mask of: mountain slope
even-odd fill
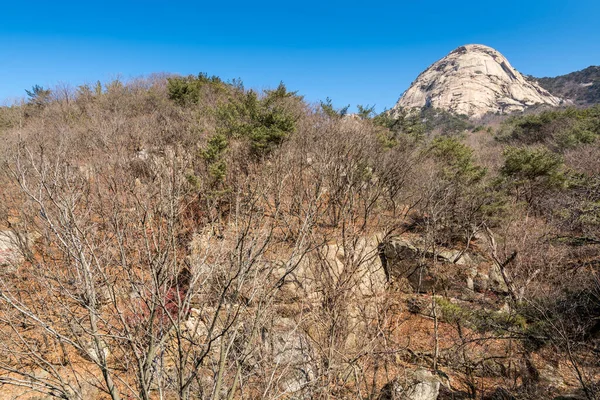
[[[529,81],[513,68],[504,56],[492,48],[482,45],[473,44],[459,47],[421,73],[402,96],[391,112],[397,115],[401,109],[419,108],[429,106],[473,117],[480,117],[487,113],[506,113],[523,110],[530,106],[541,104],[556,106],[562,103],[561,99],[554,96],[534,82]]]
[[[590,105],[600,103],[600,66],[591,66],[582,70],[574,72],[564,75],[555,77],[533,78],[541,86],[554,95],[563,98],[571,100],[576,104],[581,105]]]

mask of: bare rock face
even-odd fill
[[[417,292],[425,293],[430,291],[436,285],[442,285],[445,280],[442,276],[436,274],[431,268],[432,260],[436,257],[438,262],[443,263],[446,267],[443,269],[448,270],[447,266],[454,265],[459,266],[465,269],[471,269],[474,262],[470,254],[457,250],[445,250],[432,253],[428,247],[424,247],[415,242],[411,242],[399,237],[388,239],[379,245],[379,254],[387,280],[398,278],[406,279],[410,286]]]
[[[562,104],[563,100],[554,96],[534,82],[526,80],[518,71],[514,69],[503,55],[494,49],[483,45],[472,44],[459,47],[421,73],[391,111],[393,115],[398,115],[401,109],[413,109],[429,106],[476,118],[488,113],[508,113],[516,111],[522,111],[528,107],[539,104],[554,106]]]

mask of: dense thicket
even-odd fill
[[[384,386],[418,365],[454,379],[447,385],[473,399],[488,396],[498,384],[518,398],[539,398],[552,389],[535,373],[534,361],[549,351],[563,359],[585,398],[598,399],[600,299],[600,108],[573,109],[509,118],[495,130],[434,109],[396,119],[361,106],[357,115],[348,115],[348,108],[335,109],[329,100],[313,106],[283,84],[262,92],[203,74],[188,77],[158,76],[134,81],[49,89],[34,87],[23,104],[0,108],[1,176],[0,229],[19,241],[20,260],[3,265],[0,281],[0,382],[74,400],[104,395],[113,398],[378,398]],[[377,275],[371,268],[380,263],[380,244],[398,235],[418,241],[421,261],[440,284],[419,295],[394,282],[388,270],[383,290],[365,289],[364,278]],[[457,289],[457,282],[474,268],[457,262],[467,252],[498,271],[499,288]],[[425,321],[416,323],[409,307],[415,302],[426,302]],[[450,264],[438,261],[450,250],[460,254]]]

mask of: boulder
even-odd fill
[[[463,391],[452,390],[448,387],[441,385],[437,400],[467,400],[472,398],[467,392]]]
[[[276,319],[271,329],[263,331],[262,336],[263,345],[271,358],[273,366],[279,366],[279,371],[282,375],[278,380],[280,390],[290,394],[298,393],[308,385],[314,378],[314,373],[310,363],[311,355],[309,341],[305,334],[294,320],[290,318],[281,317]]]
[[[482,293],[488,290],[490,283],[490,279],[488,275],[484,273],[479,273],[479,271],[473,279],[473,288],[470,288],[473,290],[477,292]]]
[[[377,400],[437,400],[440,389],[440,379],[425,369],[418,369],[405,379],[396,379],[384,385]]]
[[[420,244],[418,239],[409,239],[394,237],[380,244],[379,249],[380,257],[386,277],[389,281],[396,279],[404,279],[414,291],[424,293],[430,292],[435,284],[437,289],[454,285],[476,292],[485,292],[489,290],[502,294],[507,293],[508,290],[497,265],[487,260],[482,256],[476,253],[449,249],[440,249],[435,254],[424,245]],[[434,270],[434,256],[436,259],[438,268]]]
[[[438,262],[449,266],[454,265],[461,266],[467,276],[465,276],[465,286],[474,286],[469,282],[468,277],[473,275],[471,266],[473,263],[472,256],[465,252],[446,249],[439,251],[435,254],[425,247],[420,246],[416,243],[402,238],[393,238],[380,245],[380,257],[388,280],[399,278],[406,279],[414,291],[421,292],[429,292],[436,284],[441,285],[443,279],[432,270],[433,260],[435,256]]]

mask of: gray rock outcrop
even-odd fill
[[[352,298],[370,298],[385,293],[386,275],[380,262],[378,245],[379,241],[377,235],[361,238],[346,249],[341,243],[332,243],[324,245],[296,263],[293,259],[290,263],[294,269],[288,273],[285,267],[276,271],[276,275],[284,277],[281,287],[281,291],[289,293],[289,297],[297,296],[306,299],[317,300],[323,291],[323,284],[328,284],[338,287],[344,281],[344,288],[352,293]]]
[[[419,369],[413,373],[406,379],[397,379],[386,384],[382,390],[378,400],[437,400],[440,388],[440,380],[430,372],[423,369]]]
[[[402,238],[393,238],[380,245],[380,257],[388,280],[396,278],[401,278],[406,279],[412,288],[418,292],[429,292],[435,284],[439,285],[442,283],[439,276],[432,271],[432,262],[435,257],[439,263],[446,264],[453,264],[461,266],[466,266],[472,264],[471,256],[467,253],[456,250],[440,250],[433,254],[431,250]]]
[[[508,61],[502,54],[492,48],[482,45],[472,44],[459,47],[421,73],[401,97],[396,105],[391,111],[393,115],[398,115],[401,109],[414,109],[429,106],[472,117],[480,117],[487,113],[507,113],[524,110],[532,105],[545,104],[551,106],[558,106],[564,101],[552,95],[535,82],[525,79]]]
[[[427,293],[431,291],[434,286],[438,289],[449,285],[459,289],[463,287],[476,292],[485,292],[489,290],[498,293],[507,293],[507,288],[497,265],[476,252],[447,249],[438,249],[433,253],[430,247],[426,246],[415,239],[408,239],[401,237],[393,237],[380,244],[379,253],[385,274],[388,281],[396,279],[405,279],[415,292]],[[433,268],[436,264],[443,267],[437,269]]]

